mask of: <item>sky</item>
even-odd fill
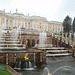
[[[0,10],[4,10],[4,8],[6,12],[10,12],[11,10],[11,13],[14,13],[17,8],[19,13],[24,13],[22,14],[28,15],[28,12],[30,16],[39,16],[46,17],[48,21],[58,21],[63,22],[63,21],[68,14],[72,19],[73,20],[75,16],[75,0],[0,0]]]

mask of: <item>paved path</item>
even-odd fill
[[[62,61],[74,61],[75,59],[75,58],[74,58],[71,56],[66,56],[64,57],[47,57],[46,60],[47,63],[57,62]]]
[[[13,75],[22,75],[20,73],[16,72],[13,68],[8,65],[6,65],[7,70]]]

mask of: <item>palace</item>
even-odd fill
[[[57,34],[62,32],[63,30],[62,22],[52,21],[48,21],[45,17],[35,16],[29,16],[29,14],[27,15],[21,14],[23,13],[18,13],[18,11],[16,8],[16,12],[12,14],[10,11],[10,13],[6,13],[5,10],[0,10],[0,28],[1,26],[3,27],[7,26],[5,27],[15,27],[16,28],[20,26],[22,28],[32,30],[30,29],[40,31],[45,30],[47,32],[52,33],[56,33]]]

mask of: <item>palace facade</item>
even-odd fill
[[[21,13],[18,13],[18,11],[16,8],[16,12],[12,14],[10,11],[10,13],[6,13],[4,9],[3,12],[1,9],[0,12],[0,27],[15,27],[16,28],[20,26],[22,28],[32,30],[30,29],[40,31],[44,30],[50,33],[56,33],[57,34],[63,31],[63,29],[62,22],[53,21],[49,21],[44,17],[37,16],[33,16],[25,15]]]

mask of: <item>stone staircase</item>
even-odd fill
[[[18,36],[20,36],[16,34],[16,31],[14,35],[14,32],[11,30],[12,31],[8,30],[3,30],[5,31],[1,33],[3,34],[0,36],[0,50],[25,50],[26,48],[26,46],[22,44],[22,42],[23,41],[19,40]]]
[[[54,47],[50,48],[47,48],[46,51],[46,57],[51,56],[49,57],[60,56],[68,56],[72,55],[71,50],[68,50],[63,47]]]

